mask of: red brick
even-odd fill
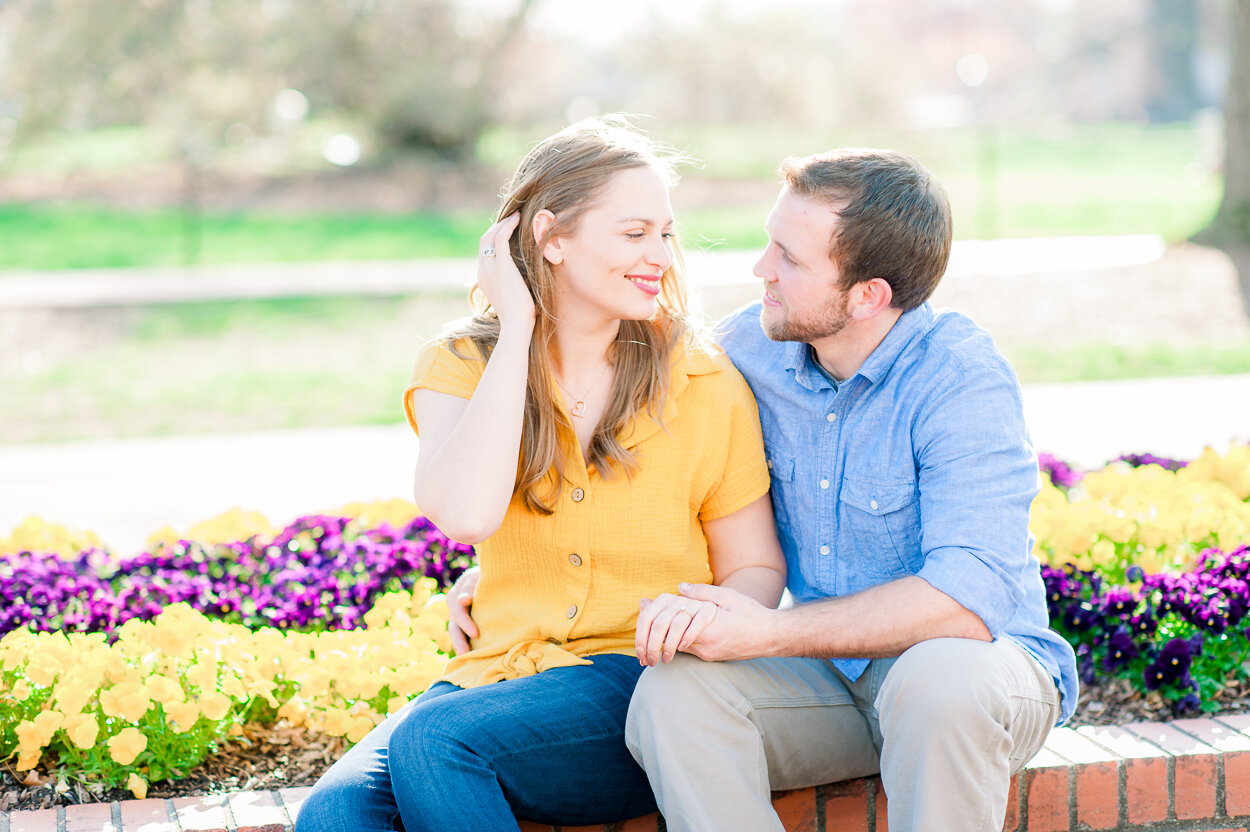
[[[226,799],[224,795],[186,798],[176,798],[172,800],[178,823],[183,832],[227,832],[229,826],[226,809]]]
[[[620,832],[657,832],[659,817],[658,813],[653,813],[648,815],[626,821],[620,827]]]
[[[869,781],[871,785],[871,792],[874,796],[875,826],[877,832],[888,832],[888,800],[880,777],[874,777]]]
[[[823,790],[825,805],[825,828],[848,832],[868,832],[868,781],[861,779],[828,785]]]
[[[58,810],[54,809],[31,810],[14,812],[9,815],[10,821],[10,832],[57,832]]]
[[[1174,757],[1174,806],[1176,820],[1202,819],[1215,817],[1218,786],[1218,755],[1214,748],[1169,724],[1155,723],[1135,723],[1124,726],[1127,730],[1159,746]]]
[[[279,790],[278,795],[285,809],[291,825],[295,824],[301,806],[311,792],[313,787],[292,787]],[[127,828],[125,832],[131,831]]]
[[[1068,762],[1053,752],[1043,749],[1027,764],[1024,771],[1027,813],[1027,829],[1031,832],[1066,832],[1069,827],[1069,805]]]
[[[1119,800],[1118,756],[1074,730],[1067,728],[1056,728],[1051,731],[1045,747],[1074,763],[1075,792],[1072,796],[1076,803],[1077,822],[1093,829],[1112,829],[1118,825],[1120,805]]]
[[[1009,785],[1008,799],[1003,828],[1004,832],[1014,832],[1020,827],[1020,792],[1022,785],[1020,775],[1016,775],[1011,778]]]
[[[787,832],[816,832],[816,791],[813,787],[775,794],[773,800],[773,806]]]
[[[112,803],[93,803],[67,806],[65,812],[65,832],[113,832]]]
[[[1168,820],[1168,756],[1161,750],[1123,728],[1115,726],[1086,727],[1076,729],[1078,733],[1093,741],[1123,758],[1126,775],[1126,788],[1124,796],[1127,809],[1127,818],[1130,823],[1139,824]]]
[[[121,825],[124,832],[173,832],[178,828],[170,821],[168,806],[164,799],[145,799],[143,800],[128,800],[120,802]]]
[[[1223,755],[1224,767],[1225,814],[1232,816],[1250,814],[1250,737],[1219,721],[1211,719],[1174,720],[1173,726],[1213,747]]]
[[[268,791],[247,791],[234,793],[228,796],[228,803],[238,832],[284,832],[288,823],[287,813],[277,802],[273,793]]]

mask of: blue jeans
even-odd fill
[[[642,668],[633,656],[604,654],[592,657],[593,665],[557,668],[529,677],[465,689],[441,681],[379,725],[321,776],[299,811],[295,832],[432,832],[517,830],[516,818],[552,825],[589,825],[615,822],[657,811],[647,778],[624,744],[624,726],[629,703]]]

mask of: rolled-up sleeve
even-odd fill
[[[921,545],[924,561],[919,576],[981,618],[995,639],[1015,614],[1025,594],[1024,578],[1029,550],[1029,511],[1040,484],[1035,454],[1027,438],[1019,386],[1006,364],[989,363],[980,365],[951,367],[934,383],[937,390],[915,424],[921,521]]]

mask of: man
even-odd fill
[[[648,665],[632,700],[626,740],[646,771],[670,830],[781,830],[769,793],[881,772],[891,830],[1001,830],[1012,776],[1038,751],[1051,727],[1072,714],[1078,692],[1072,649],[1048,627],[1044,590],[1028,527],[1030,504],[1038,488],[1038,469],[1023,421],[1019,383],[988,335],[959,314],[934,311],[927,301],[946,268],[952,236],[947,196],[922,166],[900,153],[845,149],[783,163],[784,185],[767,223],[770,241],[754,272],[764,280],[764,298],[724,321],[720,340],[757,396],[772,476],[772,496],[795,606],[774,611],[721,586],[682,586],[682,597],[659,598],[640,615],[639,633],[679,610],[707,626],[671,660],[640,637],[639,656]]]

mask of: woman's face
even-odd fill
[[[661,277],[672,261],[671,237],[674,220],[667,185],[657,171],[648,166],[618,171],[609,179],[591,208],[585,211],[571,234],[559,236],[546,250],[549,257],[555,252],[559,262],[552,264],[556,282],[556,312],[561,319],[599,317],[614,320],[647,320],[657,312]]]

